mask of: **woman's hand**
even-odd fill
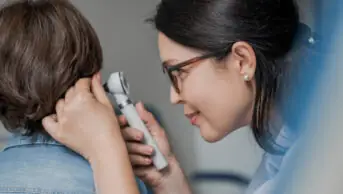
[[[47,132],[56,140],[82,155],[90,162],[93,172],[97,193],[102,194],[124,193],[131,194],[138,194],[139,192],[129,158],[125,143],[121,133],[117,119],[112,106],[101,84],[100,76],[96,75],[91,79],[82,79],[77,82],[76,85],[68,90],[64,99],[59,100],[56,106],[56,115],[49,116],[43,119],[42,123]]]
[[[121,141],[122,139],[118,122],[112,106],[101,84],[99,75],[97,74],[92,79],[88,78],[81,79],[72,87],[66,92],[65,99],[58,100],[56,107],[56,115],[49,116],[43,119],[42,123],[47,132],[56,140],[79,153],[88,160],[90,160],[98,154],[100,150],[112,143],[112,140]]]
[[[152,161],[151,157],[154,151],[153,147],[148,145],[142,144],[143,136],[143,132],[133,128],[127,127],[128,124],[125,116],[120,116],[119,119],[120,124],[123,128],[122,130],[123,136],[126,141],[127,148],[129,152],[130,156],[131,164],[133,165],[135,173],[138,176],[144,181],[148,183],[152,186],[155,186],[159,184],[166,172],[162,171],[160,172],[152,165]],[[141,118],[144,122],[149,130],[150,133],[156,142],[159,148],[162,153],[166,158],[169,164],[175,158],[171,150],[165,131],[161,128],[159,124],[155,119],[153,115],[145,109],[143,103],[139,102],[136,106],[137,111]]]
[[[163,128],[159,124],[151,113],[145,109],[143,103],[140,102],[135,106],[141,118],[145,123],[161,152],[166,158],[168,162],[168,167],[160,171],[159,171],[153,166],[151,156],[153,153],[153,147],[148,145],[142,144],[143,137],[143,133],[137,129],[127,127],[127,122],[124,116],[119,116],[119,123],[123,128],[122,132],[129,152],[131,163],[134,169],[135,174],[146,183],[150,185],[156,194],[163,193],[163,194],[174,193],[187,194],[191,192],[183,172],[172,151],[166,134]]]

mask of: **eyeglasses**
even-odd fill
[[[179,75],[181,73],[179,73],[183,67],[196,63],[209,58],[222,56],[228,52],[224,51],[219,51],[221,52],[216,52],[207,54],[193,58],[183,62],[171,66],[166,64],[167,63],[162,63],[162,65],[163,73],[167,73],[172,85],[177,93],[180,93],[180,88],[179,86],[181,85]]]

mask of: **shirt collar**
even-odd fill
[[[26,145],[55,145],[62,146],[62,144],[61,144],[55,140],[50,136],[48,134],[40,133],[35,133],[35,134],[28,136],[14,134],[10,136],[8,141],[4,148],[4,150],[14,147]]]

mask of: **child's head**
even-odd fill
[[[66,0],[17,0],[4,5],[0,10],[0,118],[6,128],[12,132],[19,132],[19,129],[26,129],[31,133],[37,131],[42,130],[41,119],[49,114],[54,113],[55,104],[59,98],[63,97],[67,89],[71,86],[81,77],[89,77],[96,73],[101,69],[103,59],[101,47],[96,33],[90,24],[76,8]]]

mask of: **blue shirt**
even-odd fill
[[[274,155],[266,152],[263,156],[262,161],[257,170],[245,194],[274,194],[276,183],[278,173],[282,167],[283,162],[286,160],[289,152],[296,140],[297,135],[285,126],[280,130],[280,132],[276,139],[276,144],[280,146],[285,150],[285,154],[279,155]]]
[[[60,194],[91,194],[95,193],[95,188],[93,178],[92,170],[89,164],[84,158],[47,136],[41,134],[30,137],[18,136],[14,136],[0,154],[0,193],[18,193],[16,194],[33,193]],[[136,178],[139,189],[141,194],[147,194],[147,189],[142,181]]]

